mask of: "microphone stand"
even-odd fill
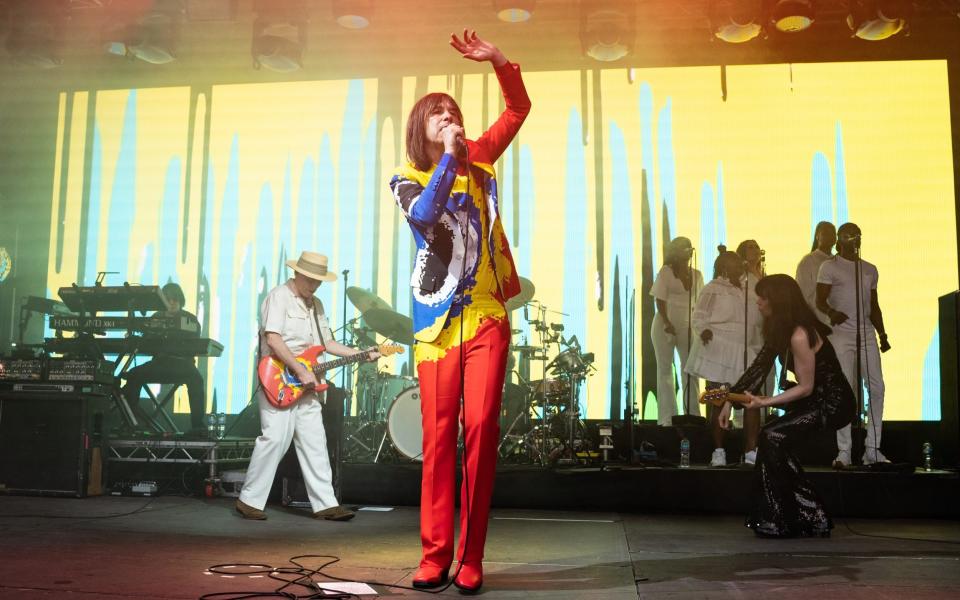
[[[347,388],[347,372],[353,369],[349,366],[344,366],[341,371],[341,386],[344,402],[338,421],[339,425],[337,433],[336,454],[336,459],[333,463],[333,479],[335,483],[335,495],[338,500],[342,497],[342,480],[341,475],[342,451],[344,436],[345,415],[352,413],[352,393]],[[343,289],[342,322],[341,343],[346,346],[347,330],[347,293],[349,269],[343,269],[342,274],[344,278]]]
[[[856,335],[855,339],[856,359],[855,379],[857,396],[857,440],[862,439],[865,445],[864,430],[864,399],[862,373],[862,361],[861,356],[863,340],[861,334],[861,329],[863,316],[862,311],[862,274],[859,247],[854,247],[854,273],[855,295],[855,315]],[[851,463],[855,456],[862,456],[860,452],[852,452]],[[858,451],[860,446],[859,440],[855,445]]]
[[[347,305],[347,290],[349,278],[349,269],[343,269],[342,274],[344,279],[343,286],[342,320],[341,343],[346,347],[347,339],[347,313],[346,309]],[[350,367],[346,367],[341,370],[341,388],[347,393],[347,371],[352,369]],[[344,413],[348,415],[351,411],[351,398],[348,393],[345,397],[345,408]]]
[[[687,350],[688,358],[692,345],[692,310],[693,312],[692,297],[693,290],[695,283],[693,273],[695,261],[694,259],[696,251],[692,247],[691,252],[691,259],[688,267],[688,271],[690,279],[690,285],[688,289],[687,337]],[[689,417],[688,397],[691,381],[691,374],[684,369],[684,381],[682,402],[684,415]]]

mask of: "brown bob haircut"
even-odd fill
[[[461,127],[463,122],[461,111],[455,100],[446,93],[430,93],[418,100],[411,110],[407,123],[405,140],[407,157],[419,171],[428,171],[433,164],[428,152],[429,141],[425,137],[425,127],[429,116],[439,107],[447,107],[456,117]]]

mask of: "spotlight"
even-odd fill
[[[502,21],[511,23],[515,23],[528,21],[531,17],[535,6],[535,0],[494,0],[493,4],[498,18]]]
[[[9,24],[9,32],[5,45],[13,63],[29,68],[46,69],[54,68],[63,63],[60,54],[62,35],[68,7],[65,0],[40,0],[35,2],[13,2],[7,4]]]
[[[741,43],[749,41],[759,36],[762,31],[762,8],[760,0],[712,0],[708,8],[708,14],[713,34],[718,38],[729,43]]]
[[[635,4],[606,1],[584,0],[581,4],[580,36],[583,52],[588,56],[598,61],[609,62],[619,60],[632,52],[636,35],[635,18]]]
[[[780,32],[793,33],[805,30],[813,24],[815,17],[814,4],[813,0],[776,0],[773,4],[771,11],[771,22]]]
[[[341,26],[348,29],[361,29],[369,27],[374,9],[374,4],[373,0],[333,0],[332,4],[332,8],[335,20]]]
[[[850,0],[847,23],[855,36],[864,40],[877,41],[889,38],[907,28],[907,20],[912,14],[912,3],[906,0]]]
[[[133,0],[128,2],[112,4],[104,34],[106,53],[139,60],[153,64],[166,64],[174,61],[177,43],[185,9],[182,0]]]
[[[275,71],[285,73],[296,71],[303,67],[302,59],[307,39],[307,8],[304,0],[282,0],[270,2],[265,0],[256,0],[254,9],[258,16],[254,19],[251,51],[254,69],[263,67]]]

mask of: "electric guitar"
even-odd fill
[[[277,408],[285,408],[297,402],[303,394],[309,391],[294,374],[292,374],[283,362],[273,356],[267,356],[261,359],[258,368],[259,379],[269,402]],[[329,387],[323,379],[323,374],[328,370],[368,359],[369,350],[334,360],[318,363],[317,358],[326,349],[321,344],[309,348],[296,357],[296,361],[312,371],[319,383],[311,391],[321,392]],[[383,357],[404,352],[403,346],[383,344],[371,350],[377,350]]]
[[[706,390],[699,395],[699,402],[702,404],[711,404],[717,407],[722,407],[726,401],[735,404],[749,404],[750,398],[744,394],[730,392],[726,387]]]

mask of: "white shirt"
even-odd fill
[[[744,291],[740,288],[736,287],[725,278],[719,277],[707,283],[701,293],[693,313],[692,326],[698,337],[707,329],[711,330],[715,337],[719,335],[733,339],[743,345],[744,323]]]
[[[754,356],[762,347],[764,342],[762,329],[763,325],[763,318],[759,310],[755,288],[760,278],[751,272],[747,272],[745,285],[747,289],[746,307],[748,331],[748,347],[751,351],[750,356]],[[744,308],[742,305],[740,309],[742,313]]]
[[[271,355],[271,351],[267,345],[265,333],[270,332],[279,334],[292,353],[298,355],[311,346],[320,345],[334,339],[321,302],[314,296],[313,306],[308,308],[305,302],[294,291],[292,278],[285,283],[271,290],[262,303],[260,311],[260,348],[261,356]],[[322,338],[318,333],[316,323],[319,323]],[[316,322],[313,317],[316,310]]]
[[[667,317],[671,323],[686,325],[690,308],[696,306],[699,293],[704,286],[702,274],[696,269],[692,269],[692,288],[691,292],[685,289],[681,280],[675,276],[672,268],[668,265],[664,265],[659,271],[650,291],[650,295],[659,300],[666,301],[668,313]]]
[[[796,270],[796,278],[805,299],[818,318],[825,324],[830,325],[829,318],[826,314],[822,313],[816,306],[816,291],[818,279],[818,275],[821,265],[832,258],[832,255],[825,253],[818,248],[804,256],[799,263]]]
[[[817,279],[818,283],[828,284],[832,287],[826,302],[835,310],[845,313],[848,318],[844,323],[833,326],[834,332],[839,333],[856,333],[856,287],[854,283],[855,273],[855,262],[838,256],[836,256],[821,265]],[[873,326],[870,321],[871,313],[871,291],[876,290],[878,281],[878,270],[874,265],[866,261],[861,260],[861,275],[862,281],[861,294],[861,314],[864,325],[863,330],[867,332],[873,332]]]

